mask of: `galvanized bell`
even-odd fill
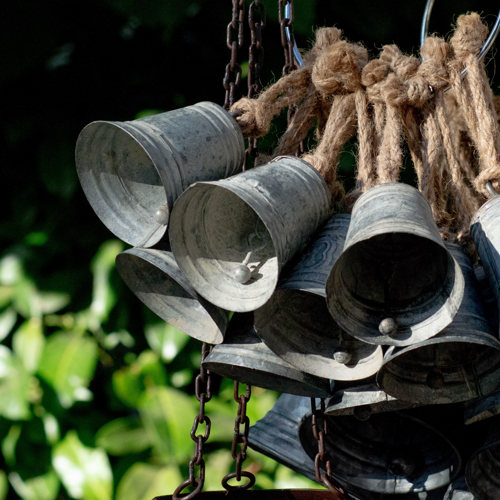
[[[221,107],[211,102],[201,102],[195,105],[127,122],[99,121],[90,123],[81,132],[76,143],[76,166],[81,185],[92,207],[100,219],[116,236],[133,246],[148,247],[157,243],[166,232],[171,209],[176,198],[192,183],[201,180],[212,180],[230,176],[240,171],[244,160],[244,142],[242,132],[233,117]]]
[[[120,253],[116,258],[116,267],[123,280],[136,296],[150,309],[165,321],[194,338],[212,344],[222,343],[229,320],[229,313],[213,305],[198,295],[178,267],[172,253],[166,250],[154,249],[133,248]]]
[[[469,401],[464,403],[464,421],[465,425],[469,425],[475,423],[488,419],[500,414],[500,390],[497,390],[486,396]]]
[[[447,242],[446,246],[460,266],[467,285],[461,306],[452,323],[439,334],[428,340],[405,347],[389,347],[384,358],[384,364],[377,374],[377,384],[386,392],[399,399],[426,404],[462,402],[488,394],[497,389],[500,378],[500,343],[492,334],[482,306],[470,260],[462,248]]]
[[[500,326],[498,320],[500,309],[500,196],[496,195],[485,203],[480,208],[471,221],[470,231],[480,257],[482,265],[488,279],[497,304],[497,315],[496,320],[498,328],[498,335],[500,335]]]
[[[466,483],[464,476],[460,476],[451,483],[445,493],[443,500],[480,500],[475,497],[473,493],[471,493]]]
[[[235,314],[231,320],[223,343],[215,346],[203,362],[204,367],[214,373],[247,384],[285,393],[315,397],[325,397],[331,394],[331,386],[330,381],[299,371],[274,354],[257,336],[253,327],[253,313]]]
[[[170,222],[169,237],[176,260],[196,290],[207,299],[218,306],[229,310],[243,312],[255,310],[267,301],[275,289],[281,269],[296,253],[305,247],[311,235],[331,215],[331,196],[324,180],[312,166],[297,157],[279,157],[266,165],[246,171],[228,179],[211,182],[198,182],[187,189],[175,203]]]
[[[337,380],[356,380],[366,378],[374,374],[382,364],[383,355],[381,347],[362,342],[342,331],[333,319],[327,309],[325,287],[328,275],[335,261],[342,251],[351,216],[344,214],[332,216],[289,272],[284,272],[274,293],[267,303],[255,311],[255,325],[257,333],[267,346],[279,356],[301,371],[325,378]]]
[[[408,345],[428,339],[446,327],[452,320],[459,308],[463,295],[464,281],[459,267],[443,244],[428,203],[419,191],[411,186],[400,183],[388,183],[373,187],[361,195],[354,205],[350,224],[343,252],[334,265],[327,282],[326,289],[328,308],[339,325],[353,336],[368,343],[391,345]]]
[[[459,453],[449,440],[432,426],[417,418],[399,412],[378,413],[363,421],[351,416],[325,417],[327,428],[325,443],[326,452],[330,459],[332,475],[343,482],[369,491],[386,494],[402,494],[415,493],[433,490],[448,484],[459,471],[461,462]],[[311,427],[311,415],[307,414],[299,426],[299,438],[304,448],[310,457],[314,457],[318,451]]]

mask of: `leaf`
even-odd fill
[[[14,466],[16,462],[16,449],[19,438],[21,434],[22,429],[21,425],[16,424],[12,425],[6,435],[2,441],[1,446],[2,455],[7,465]]]
[[[8,492],[8,488],[9,488],[7,476],[5,472],[1,470],[0,471],[0,500],[6,500]]]
[[[14,472],[9,474],[9,480],[17,494],[24,500],[56,500],[60,487],[60,482],[55,471],[51,470],[45,474],[27,479],[23,479],[18,473]]]
[[[183,480],[177,465],[162,467],[144,463],[137,463],[128,469],[119,484],[117,490],[116,500],[150,500],[156,496],[163,495],[174,490]]]
[[[29,403],[30,381],[30,377],[20,361],[7,347],[0,345],[0,415],[11,420],[20,420],[29,418],[30,414]]]
[[[96,445],[104,449],[111,455],[123,455],[140,452],[152,446],[148,435],[138,419],[133,417],[124,417],[110,421],[98,430],[96,434]]]
[[[59,477],[70,496],[77,499],[94,500],[110,500],[112,497],[113,483],[111,467],[108,458],[102,449],[85,447],[80,441],[76,431],[69,431],[61,442],[54,447],[52,458],[52,463]]]
[[[12,253],[9,253],[0,259],[0,283],[3,285],[13,285],[19,281],[24,274],[22,262],[19,256]]]
[[[0,315],[0,342],[6,338],[14,326],[16,322],[17,318],[17,313],[13,308],[9,307],[3,311]]]
[[[46,341],[40,361],[38,373],[49,384],[53,387],[62,406],[68,408],[76,401],[88,401],[93,396],[87,388],[96,368],[97,360],[97,344],[92,338],[68,332],[61,332],[52,335]]]
[[[149,345],[160,357],[164,362],[168,362],[172,361],[187,343],[190,337],[170,324],[166,323],[153,323],[155,324],[150,324],[145,327],[145,335]]]
[[[131,407],[136,408],[143,393],[148,387],[163,386],[167,384],[167,379],[165,369],[156,354],[151,351],[143,351],[133,363],[128,366],[114,372],[112,376],[112,383],[114,392],[122,402]]]
[[[13,350],[27,371],[32,374],[37,370],[40,358],[44,347],[45,339],[42,330],[42,324],[40,318],[31,318],[23,323],[14,334],[12,344]]]
[[[148,433],[155,450],[165,461],[179,463],[185,460],[192,454],[194,444],[189,438],[193,421],[198,411],[195,407],[195,401],[182,392],[166,387],[152,387],[146,391],[139,401],[138,409],[145,428]],[[200,432],[204,432],[204,425],[200,425]]]
[[[68,305],[71,299],[70,295],[66,293],[50,291],[38,291],[38,301],[40,310],[44,314],[50,314],[59,311]]]

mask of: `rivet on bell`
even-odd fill
[[[334,360],[339,363],[345,365],[347,365],[352,359],[352,354],[345,350],[337,350],[333,355]]]
[[[234,278],[238,283],[244,284],[248,282],[251,278],[252,272],[248,266],[248,264],[252,252],[248,252],[244,259],[242,263],[237,266],[234,272]]]
[[[168,207],[166,204],[162,204],[156,211],[154,216],[156,221],[160,224],[163,225],[167,225],[169,218],[169,212]]]
[[[393,319],[395,318],[388,317],[379,322],[379,326],[378,328],[380,333],[383,335],[387,335],[391,336],[397,333],[398,327],[397,322]]]

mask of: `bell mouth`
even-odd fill
[[[270,232],[253,207],[232,191],[216,182],[200,182],[193,185],[178,198],[172,216],[172,224],[170,230],[170,241],[177,261],[197,292],[214,304],[228,310],[243,312],[255,310],[267,301],[272,294],[277,283],[279,266],[275,248]],[[240,271],[244,266],[248,271],[248,276],[242,280]]]
[[[127,123],[97,121],[89,124],[82,130],[77,140],[75,153],[77,172],[84,192],[93,210],[110,231],[130,245],[148,247],[158,242],[166,232],[169,213],[169,209],[166,191],[153,160],[128,127]]]

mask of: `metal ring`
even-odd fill
[[[499,192],[498,194],[493,187],[492,183],[489,180],[485,185],[486,190],[491,197],[494,197],[499,196]]]
[[[492,46],[497,36],[500,31],[500,9],[496,21],[478,56],[478,60],[483,59],[486,54]],[[422,20],[420,35],[420,45],[422,46],[427,36],[430,21],[430,17],[433,6],[435,0],[427,0]],[[463,75],[466,71],[467,67],[462,72]]]
[[[255,478],[254,474],[248,471],[241,471],[240,476],[248,478],[248,482],[244,484],[234,486],[229,484],[229,480],[237,477],[237,472],[227,474],[221,481],[222,486],[228,491],[239,490],[245,490],[251,488],[255,483]]]
[[[293,51],[294,57],[297,63],[300,67],[304,67],[304,63],[303,61],[299,50],[294,39],[293,42]],[[291,33],[290,28],[289,26],[285,26],[285,31],[288,41],[291,42],[291,37],[292,37]],[[285,18],[289,19],[290,13],[290,3],[285,4]]]

